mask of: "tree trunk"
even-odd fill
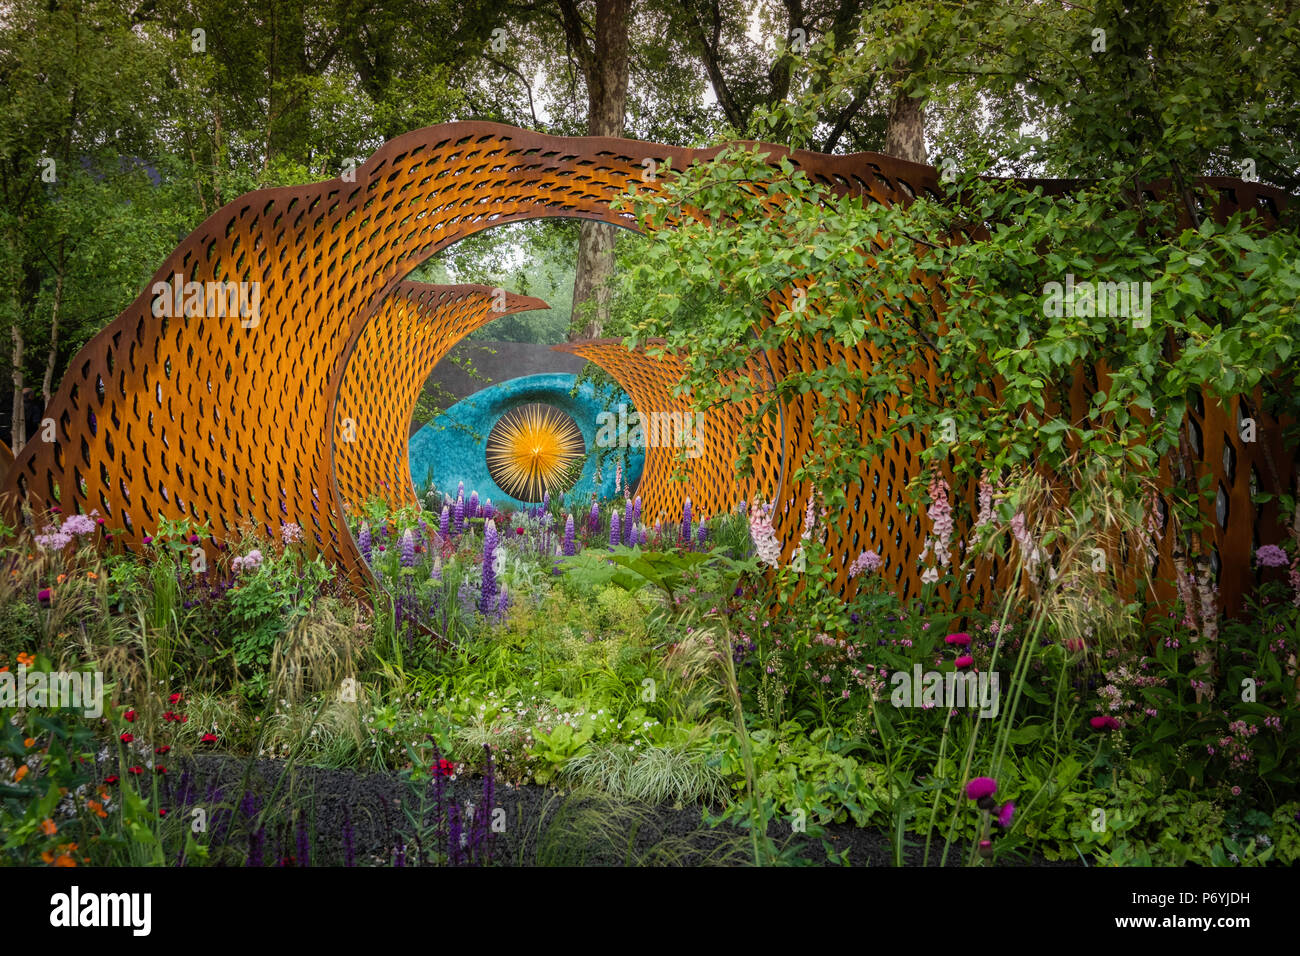
[[[891,102],[884,150],[886,154],[913,162],[924,164],[928,162],[925,140],[924,101],[909,95],[900,85]]]
[[[59,335],[59,320],[62,294],[64,283],[64,274],[61,266],[56,278],[53,302],[49,350],[42,385],[42,395],[45,407],[50,406],[52,382],[56,366]]]
[[[588,135],[618,137],[623,136],[629,76],[629,24],[632,0],[596,0],[594,50],[588,48],[584,37],[579,55],[584,71],[589,98]],[[618,227],[584,220],[580,229],[571,321],[570,339],[598,337],[608,319],[610,292],[608,285],[614,270],[614,249]]]
[[[11,449],[16,456],[26,442],[24,387],[23,363],[24,345],[21,331],[16,321],[11,327],[13,342],[12,362],[13,366],[13,409],[11,434],[12,440]]]

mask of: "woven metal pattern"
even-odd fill
[[[779,421],[765,420],[752,427],[746,421],[757,414],[757,399],[694,410],[689,397],[672,394],[684,374],[680,358],[626,349],[619,340],[605,339],[554,346],[555,350],[581,355],[607,371],[631,397],[641,419],[642,436],[646,444],[646,461],[638,489],[646,522],[680,520],[685,499],[690,498],[694,515],[703,518],[733,509],[757,496],[766,501],[776,498],[781,484],[784,442]],[[765,354],[752,355],[742,372],[759,391],[771,387],[772,373]],[[755,440],[753,474],[740,478],[735,467],[739,443],[746,434]],[[674,431],[677,425],[685,426],[682,440]]]
[[[610,208],[628,188],[658,189],[652,169],[683,166],[716,153],[614,139],[549,137],[496,124],[469,122],[421,129],[387,143],[348,179],[251,193],[220,209],[181,243],[134,302],[76,355],[46,413],[58,423],[55,442],[31,441],[21,450],[3,482],[7,510],[15,517],[23,500],[37,513],[59,504],[65,513],[96,510],[118,529],[115,546],[132,548],[164,518],[190,518],[209,527],[213,546],[248,524],[274,535],[284,521],[302,525],[307,545],[363,583],[369,578],[343,519],[342,506],[388,481],[395,502],[410,490],[390,436],[400,434],[410,372],[398,387],[382,366],[361,361],[347,387],[350,356],[403,351],[402,322],[419,324],[402,277],[449,244],[492,225],[543,217],[577,217],[633,227],[631,213]],[[812,446],[813,404],[787,406],[781,422],[768,422],[760,461],[773,470],[741,483],[734,476],[736,409],[704,420],[720,427],[689,467],[689,482],[671,482],[662,450],[647,459],[648,515],[674,515],[688,493],[700,512],[718,512],[753,494],[779,497],[791,507],[778,529],[789,549],[798,535],[805,491],[784,480]],[[1204,441],[1192,458],[1222,489],[1228,516],[1214,536],[1230,607],[1248,582],[1251,541],[1277,540],[1271,512],[1249,504],[1249,482],[1293,481],[1294,461],[1277,443],[1277,425],[1258,415],[1260,442],[1244,444],[1225,424],[1236,410],[1206,409],[1197,421]],[[885,460],[865,470],[839,523],[841,564],[863,547],[879,547],[901,586],[915,587],[917,547],[928,531],[923,519],[904,519],[898,495],[917,467],[915,443],[894,448]],[[874,154],[828,156],[769,147],[772,163],[787,157],[815,181],[885,204],[938,191],[934,169]],[[870,354],[813,340],[788,346],[749,370],[754,375],[775,375],[828,362],[872,362]],[[619,380],[641,407],[664,407],[674,369],[598,353],[606,361],[627,366]],[[1218,218],[1238,208],[1257,208],[1273,219],[1287,197],[1259,184],[1209,178],[1222,197],[1200,211]],[[340,451],[341,421],[363,415],[362,447]],[[863,412],[862,429],[880,428],[890,409]],[[371,401],[393,406],[372,413]]]
[[[376,316],[364,326],[351,351],[340,383],[335,418],[335,462],[338,493],[346,512],[373,498],[383,499],[392,507],[416,504],[408,455],[408,433],[417,400],[429,374],[457,341],[484,325],[507,314],[547,307],[543,301],[477,285],[428,285],[402,281],[383,302]]]

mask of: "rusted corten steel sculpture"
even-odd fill
[[[383,366],[361,361],[353,393],[348,362],[363,349],[395,347],[411,290],[400,286],[412,269],[452,243],[490,226],[543,217],[576,217],[636,228],[631,214],[610,208],[629,188],[660,189],[646,162],[678,168],[717,153],[613,139],[550,137],[496,124],[468,122],[421,129],[384,144],[350,179],[251,193],[222,208],[183,241],[132,305],[78,353],[46,413],[58,423],[55,443],[29,442],[18,455],[3,484],[11,516],[24,500],[37,513],[57,504],[66,512],[97,510],[119,533],[117,545],[132,548],[164,518],[189,518],[210,528],[214,546],[246,523],[273,535],[285,521],[303,526],[306,546],[346,569],[358,585],[370,578],[344,520],[342,502],[374,494],[390,474],[405,481],[394,495],[410,493],[392,448],[404,444],[406,383],[426,359],[411,364],[391,411],[377,411],[374,430],[359,449],[343,449],[345,411],[376,401],[384,383]],[[647,449],[657,510],[671,511],[688,494],[701,514],[732,507],[742,491],[778,496],[778,530],[789,551],[799,536],[807,490],[787,479],[814,446],[815,397],[788,403],[759,440],[764,459],[780,469],[739,484],[731,470],[735,448],[714,435],[691,468],[699,479],[670,494],[659,457],[672,451]],[[1290,482],[1293,464],[1260,414],[1260,442],[1246,448],[1228,426],[1235,408],[1193,414],[1202,439],[1192,463],[1210,473],[1228,512],[1213,534],[1230,603],[1246,583],[1252,537],[1276,515],[1249,502],[1251,477],[1265,475],[1266,450]],[[902,489],[918,470],[919,436],[866,469],[837,522],[840,566],[865,547],[879,550],[903,590],[914,586],[925,522],[900,510]],[[773,164],[786,157],[815,182],[880,203],[906,202],[918,194],[939,194],[935,169],[875,154],[832,156],[769,147]],[[865,347],[846,348],[811,337],[756,358],[747,371],[779,380],[791,371],[838,361],[868,367],[874,358]],[[1277,189],[1227,180],[1205,180],[1223,191],[1209,215],[1285,201]],[[648,395],[672,377],[636,360],[614,359],[603,345],[590,354]],[[880,428],[893,409],[865,409],[859,422],[864,433]],[[662,394],[647,406],[676,407]],[[744,408],[719,418],[725,428]],[[940,308],[939,290],[926,290]]]
[[[694,514],[704,516],[730,511],[759,497],[766,501],[776,499],[782,484],[784,436],[779,416],[766,418],[751,427],[745,422],[759,407],[756,399],[697,409],[687,397],[673,395],[685,369],[675,356],[628,350],[615,338],[554,345],[555,350],[579,355],[607,370],[631,398],[639,415],[646,456],[637,492],[642,499],[642,513],[646,521],[679,519],[686,499],[690,497]],[[742,373],[759,389],[771,388],[774,382],[766,354],[757,351],[746,363]],[[754,443],[752,475],[740,477],[735,466],[739,444],[747,437]]]
[[[3,486],[11,515],[23,500],[37,513],[59,504],[64,512],[95,510],[120,531],[117,545],[132,548],[164,518],[189,518],[210,528],[212,546],[246,523],[274,535],[286,521],[302,526],[307,548],[346,568],[357,582],[369,577],[342,516],[334,464],[338,441],[335,408],[350,347],[379,315],[395,286],[416,266],[459,239],[493,225],[544,217],[575,217],[634,228],[633,215],[610,208],[630,188],[657,189],[644,175],[648,161],[677,168],[717,153],[605,138],[554,138],[489,122],[429,127],[389,141],[357,170],[354,179],[253,192],[220,209],[180,244],[132,304],[78,353],[46,412],[58,423],[55,443],[31,442],[21,450]],[[772,147],[773,162],[786,155],[814,180],[890,203],[934,180],[933,169],[873,154],[837,157]]]
[[[1162,462],[1162,478],[1168,487],[1177,472],[1192,468],[1198,476],[1209,476],[1213,496],[1203,505],[1210,567],[1217,575],[1223,608],[1235,612],[1254,585],[1253,552],[1257,545],[1279,540],[1284,517],[1278,514],[1276,500],[1256,506],[1251,489],[1275,493],[1297,487],[1295,451],[1284,446],[1280,423],[1260,411],[1258,394],[1253,404],[1235,397],[1227,407],[1198,395],[1185,421],[1189,445],[1184,454]],[[849,588],[848,565],[862,550],[876,550],[884,559],[886,577],[905,598],[920,585],[918,561],[930,530],[929,521],[904,489],[922,474],[920,456],[926,437],[915,433],[906,441],[897,438],[887,455],[861,465],[858,486],[848,489],[849,506],[828,517],[840,589]],[[822,400],[812,392],[785,401],[780,426],[784,481],[778,485],[776,529],[787,558],[798,544],[811,485],[791,479],[794,471],[818,448],[813,426]],[[668,406],[682,367],[676,360],[607,343],[576,344],[560,347],[586,356],[612,374],[643,408]],[[779,380],[797,372],[839,364],[868,370],[880,359],[866,341],[850,347],[817,335],[792,339],[766,354],[765,373]],[[1202,214],[1221,219],[1240,209],[1257,209],[1266,221],[1275,223],[1287,195],[1266,186],[1210,177],[1201,181]],[[659,488],[673,489],[661,499],[665,508],[678,508],[686,493],[701,499],[702,476],[735,473],[700,462],[687,485],[652,484],[653,507],[660,507]],[[966,604],[979,604],[990,597],[1001,569],[995,563],[982,565],[949,599]],[[1108,384],[1106,369],[1082,369],[1066,390],[1077,421],[1084,416],[1090,395]],[[1166,531],[1165,512],[1154,577],[1156,599],[1167,602],[1175,596],[1171,565],[1176,542]],[[860,408],[856,423],[861,440],[881,433],[905,396],[883,406]],[[645,475],[669,471],[662,450],[647,448]],[[768,316],[791,310],[791,289],[769,297]],[[931,367],[918,367],[915,378],[920,387],[943,389]],[[955,487],[952,492],[973,514],[976,489]],[[1247,417],[1256,422],[1254,442],[1243,441],[1241,425]],[[940,291],[928,288],[929,305],[942,311]],[[1071,184],[1047,181],[1032,183],[1063,191]]]
[[[430,285],[403,281],[385,298],[373,321],[367,323],[350,349],[339,388],[334,425],[336,438],[334,463],[338,493],[346,512],[372,498],[384,499],[391,507],[416,504],[409,462],[409,428],[420,393],[432,370],[458,340],[503,315],[547,307],[545,301],[479,285]]]

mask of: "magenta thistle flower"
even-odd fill
[[[968,633],[955,633],[949,635],[944,639],[946,644],[967,647],[972,642]]]
[[[973,658],[969,655],[963,655],[955,659],[954,663],[955,667],[959,670],[965,669],[971,667],[973,663]]]
[[[998,826],[1004,829],[1008,829],[1012,822],[1015,810],[1015,806],[1013,802],[1009,801],[1001,807],[996,818]]]
[[[1114,717],[1107,715],[1102,715],[1091,718],[1089,722],[1090,726],[1095,730],[1099,732],[1119,730],[1120,724]]]
[[[997,789],[997,784],[994,779],[987,777],[976,777],[968,782],[965,789],[968,799],[979,800],[993,796]]]

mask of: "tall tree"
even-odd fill
[[[590,4],[581,4],[576,0],[557,0],[563,23],[568,51],[581,69],[588,97],[587,134],[593,136],[621,137],[624,133],[629,81],[629,27],[633,0],[595,0]],[[579,234],[578,258],[573,297],[573,338],[597,337],[609,314],[608,282],[613,273],[617,227],[584,221]],[[583,7],[593,8],[589,17]]]

